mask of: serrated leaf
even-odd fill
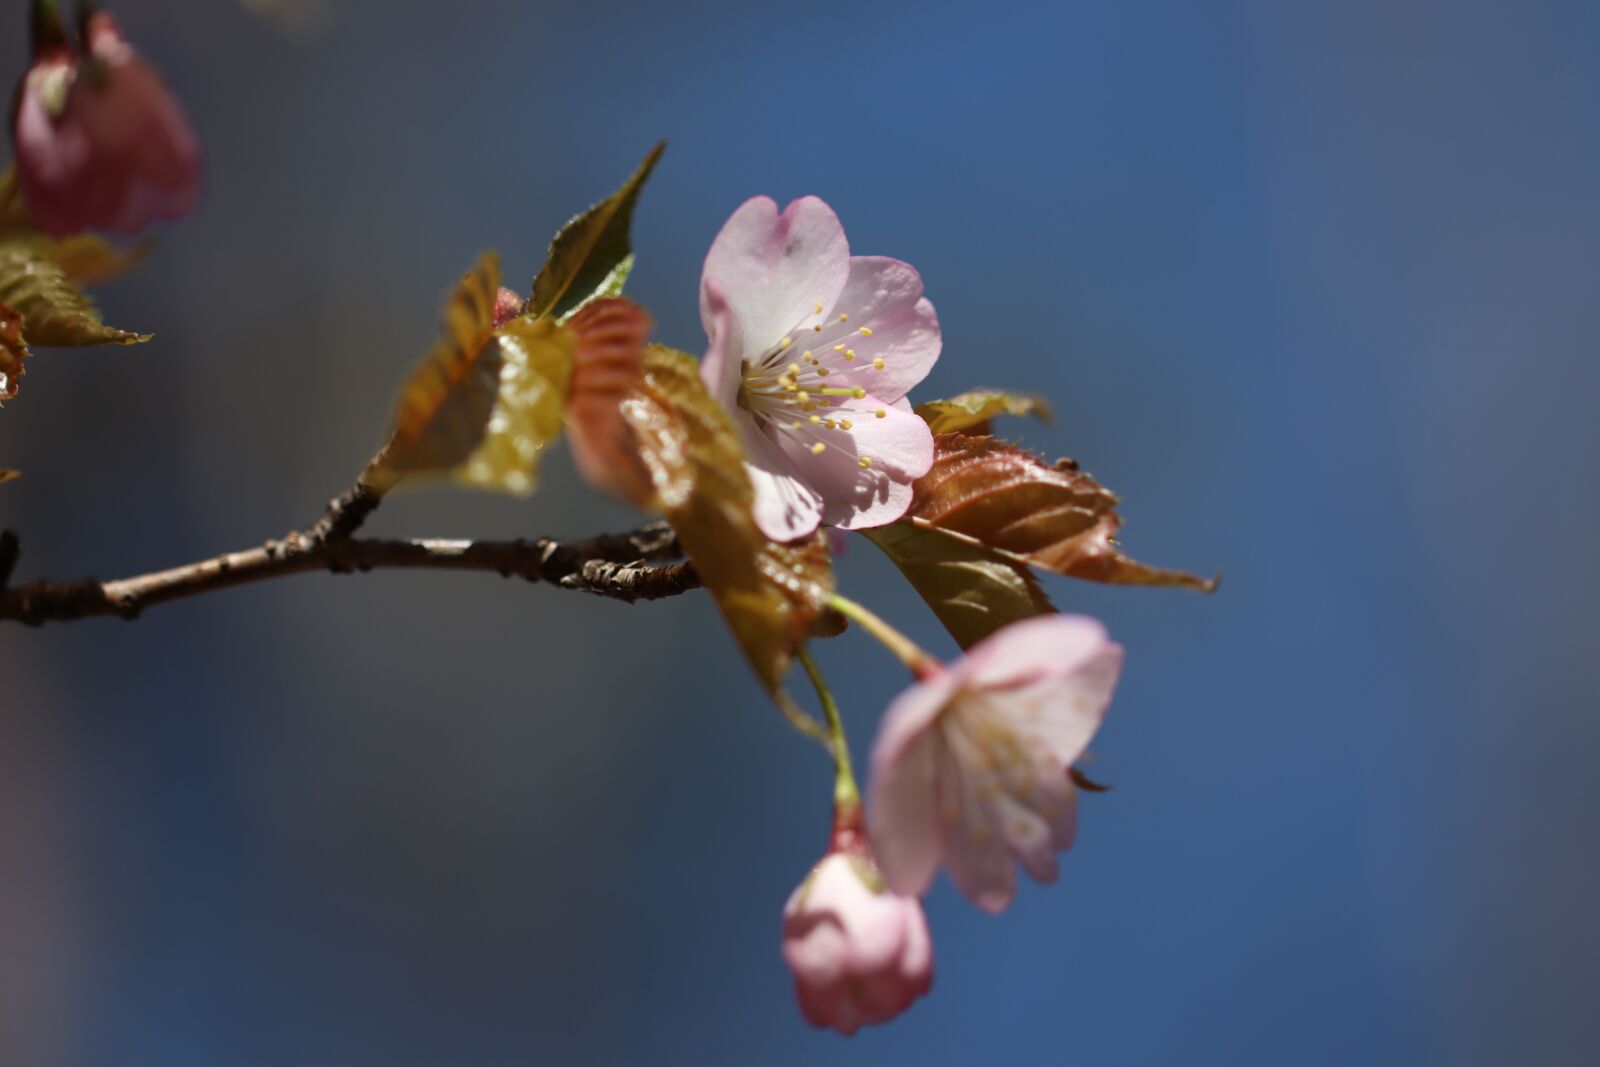
[[[30,353],[22,332],[22,315],[7,305],[0,304],[0,401],[15,399],[20,386],[20,378],[25,372],[24,362]]]
[[[776,692],[792,655],[802,645],[833,587],[826,540],[821,533],[795,547],[774,545],[761,534],[751,515],[752,494],[739,435],[726,410],[706,392],[694,358],[657,344],[645,349],[641,379],[620,407],[634,434],[640,458],[654,491],[656,505],[664,512],[755,671],[770,691]]]
[[[534,281],[527,307],[528,313],[563,320],[588,301],[597,297],[620,294],[633,262],[630,240],[631,217],[643,187],[664,148],[664,141],[652,149],[635,172],[616,192],[569,221],[558,233],[549,247],[547,260]]]
[[[1155,568],[1127,558],[1115,547],[1114,536],[1122,520],[1115,510],[1118,499],[1069,459],[1050,465],[1034,454],[990,437],[946,433],[935,438],[935,462],[929,473],[915,483],[915,495],[906,520],[919,526],[940,530],[1008,560],[1075,577],[1108,583],[1214,589],[1216,582],[1185,572]]]
[[[572,334],[552,321],[523,316],[494,329],[493,311],[500,278],[499,258],[487,252],[457,286],[447,303],[442,336],[402,389],[391,440],[368,479],[382,493],[403,479],[449,477],[468,486],[524,495],[534,490],[541,451],[559,435],[572,364]]]
[[[896,565],[962,648],[969,648],[1008,624],[1055,610],[1031,570],[1023,564],[998,558],[970,543],[933,528],[902,522],[863,531]]]
[[[1046,399],[1036,394],[1025,394],[978,388],[947,399],[931,401],[917,406],[914,412],[925,420],[934,434],[961,432],[983,435],[989,434],[992,419],[998,415],[1029,416],[1049,425],[1054,419],[1053,409]]]
[[[620,404],[636,387],[641,376],[644,349],[653,325],[650,317],[641,307],[622,297],[602,297],[591,301],[569,319],[567,325],[575,334],[573,379],[567,402],[566,419],[574,463],[588,482],[635,505],[648,506],[655,493],[635,446],[633,430],[623,416]]]
[[[0,242],[0,301],[21,313],[23,334],[31,346],[70,347],[104,344],[131,344],[150,340],[149,335],[141,335],[106,326],[88,299],[33,235],[21,235]]]

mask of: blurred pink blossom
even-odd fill
[[[807,536],[822,522],[849,530],[883,525],[899,519],[911,504],[911,481],[927,472],[933,461],[932,435],[904,397],[929,373],[941,350],[940,327],[917,270],[895,259],[851,256],[844,230],[830,206],[813,196],[795,200],[782,213],[769,197],[748,200],[728,220],[710,248],[703,270],[700,314],[710,342],[701,369],[709,390],[731,410],[744,438],[755,495],[755,517],[763,532],[779,542]]]
[[[155,218],[177,219],[190,211],[198,198],[201,166],[199,146],[181,107],[152,67],[130,47],[110,13],[95,12],[84,22],[84,57],[73,56],[51,4],[35,4],[35,55],[17,95],[12,126],[19,183],[30,217],[40,229],[59,237],[90,229],[133,235]]]
[[[1009,905],[1017,888],[1013,857],[1037,881],[1050,884],[1058,875],[1057,853],[1070,848],[1076,827],[1076,794],[1069,773],[1097,730],[1118,680],[1124,653],[1096,620],[1081,616],[1051,615],[1012,624],[981,642],[954,664],[925,676],[898,697],[886,712],[874,747],[868,809],[869,833],[889,887],[914,896],[926,891],[940,862],[947,864],[955,885],[979,908],[998,913]]]
[[[921,905],[915,898],[895,894],[885,887],[863,840],[851,847],[837,848],[826,856],[790,897],[783,914],[783,955],[795,978],[796,993],[803,1014],[810,1023],[851,1036],[859,1027],[891,1021],[931,988],[933,972],[932,944]]]

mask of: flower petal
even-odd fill
[[[828,412],[834,418],[850,418],[852,430],[821,431],[813,437],[787,437],[779,445],[800,477],[818,493],[823,505],[822,522],[845,529],[860,529],[889,524],[901,518],[912,503],[911,483],[930,469],[934,452],[932,435],[924,421],[912,413],[907,402],[885,403],[869,395],[861,399],[848,399]],[[819,454],[811,453],[808,441],[820,440],[829,446]],[[865,469],[859,465],[863,456],[871,462]]]
[[[947,744],[940,749],[941,757],[939,765],[940,813],[945,857],[953,883],[976,906],[995,915],[1005,910],[1013,900],[1017,881],[1006,841],[1001,833],[991,801],[984,796],[990,782],[981,765],[981,753],[961,751],[962,738],[946,730]]]
[[[743,356],[743,330],[741,320],[728,303],[724,287],[718,282],[708,277],[702,281],[702,316],[708,338],[708,347],[701,361],[700,370],[702,381],[715,400],[734,412],[741,380],[741,364]]]
[[[884,400],[898,400],[926,378],[940,355],[942,345],[941,330],[932,304],[923,297],[923,285],[919,274],[911,265],[887,257],[851,257],[849,275],[834,312],[848,314],[848,341],[855,360],[829,362],[843,385],[860,386]],[[884,361],[881,369],[874,365],[875,358]],[[859,328],[865,327],[871,332],[863,335]]]
[[[728,302],[740,319],[751,351],[742,353],[740,358],[753,358],[805,321],[815,319],[815,305],[832,308],[849,275],[849,249],[844,230],[833,210],[816,196],[795,200],[780,214],[771,197],[756,197],[743,204],[726,222],[707,255],[702,278],[722,284]],[[708,336],[712,333],[711,307],[703,283],[701,309]]]
[[[913,896],[926,892],[940,861],[940,846],[937,775],[942,740],[937,729],[937,717],[949,699],[952,681],[946,673],[914,684],[892,703],[883,717],[872,753],[867,812],[869,835],[887,886],[896,893]]]
[[[750,415],[739,409],[731,409],[734,420],[740,427],[747,453],[746,470],[754,492],[753,516],[759,528],[771,541],[786,542],[810,535],[822,521],[823,499],[797,471],[791,458],[765,432],[758,428]]]

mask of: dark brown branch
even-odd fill
[[[345,533],[351,508],[365,508],[361,518],[376,505],[359,500],[360,488],[333,502],[326,516],[307,530],[249,549],[163,571],[114,581],[36,582],[0,591],[0,618],[32,625],[110,615],[132,620],[151,605],[290,574],[320,570],[341,573],[396,568],[484,571],[549,583],[629,602],[674,596],[699,587],[698,577],[688,562],[659,564],[680,555],[676,539],[665,523],[654,523],[631,532],[576,540],[540,539],[532,541],[402,540],[352,539]]]

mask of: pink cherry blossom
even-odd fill
[[[811,534],[821,522],[849,530],[883,525],[899,519],[910,505],[913,481],[931,468],[934,446],[927,426],[913,413],[905,395],[929,373],[941,350],[940,327],[917,270],[899,260],[851,255],[844,231],[832,208],[815,196],[796,200],[780,213],[772,199],[760,196],[743,204],[725,224],[707,255],[702,278],[701,315],[710,343],[701,368],[708,389],[732,411],[742,433],[755,492],[755,517],[764,534],[780,542]]]
[[[1117,682],[1124,654],[1096,620],[1080,616],[1050,615],[1013,624],[982,641],[948,669],[936,669],[901,694],[886,712],[873,750],[867,826],[889,887],[914,896],[925,892],[940,862],[946,863],[955,885],[979,908],[998,913],[1009,905],[1017,888],[1013,858],[1037,881],[1050,884],[1058,875],[1057,854],[1071,847],[1076,827],[1076,795],[1068,773],[1097,730]]]
[[[199,193],[201,153],[182,109],[157,74],[127,43],[110,13],[96,12],[87,19],[84,32],[86,55],[81,62],[72,55],[58,29],[47,28],[19,92],[12,122],[19,183],[30,217],[44,231],[62,237],[90,228],[125,234],[134,234],[156,218],[176,219],[191,211]],[[41,5],[35,18],[55,19],[52,5]]]
[[[783,914],[783,955],[794,976],[797,997],[804,1017],[815,1026],[834,1029],[849,1036],[862,1026],[884,1023],[899,1015],[931,988],[933,965],[931,938],[919,900],[888,891],[864,847],[832,851],[791,895]]]

